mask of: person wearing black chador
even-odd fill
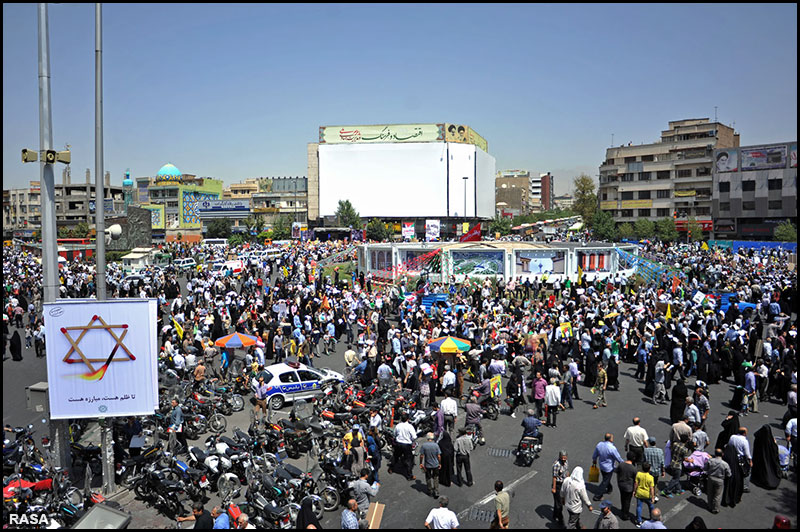
[[[686,406],[686,397],[689,395],[685,383],[679,377],[672,391],[672,397],[670,411],[670,418],[672,423],[676,423],[683,418],[683,413]]]
[[[740,465],[737,451],[733,445],[727,445],[724,450],[723,458],[730,468],[731,472],[731,476],[725,480],[722,499],[722,506],[734,507],[741,501],[744,485],[744,473],[742,465]]]
[[[755,433],[752,457],[753,457],[753,465],[751,475],[751,482],[756,485],[765,489],[772,490],[777,488],[780,482],[780,469],[778,452],[778,448],[769,425],[765,424]]]
[[[22,361],[22,348],[21,339],[18,331],[15,331],[10,341],[10,351],[13,361]]]
[[[725,420],[723,420],[721,424],[723,428],[722,432],[719,434],[714,449],[724,449],[733,434],[737,434],[740,427],[740,422],[738,413],[734,411],[729,411]]]

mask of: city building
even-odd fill
[[[624,145],[607,149],[605,160],[600,167],[598,195],[599,208],[610,213],[618,224],[625,222],[633,224],[640,219],[656,220],[677,215],[676,224],[678,231],[687,231],[689,217],[693,217],[699,222],[705,234],[713,230],[712,213],[712,171],[714,150],[718,148],[735,148],[739,146],[739,135],[729,126],[704,118],[669,121],[669,128],[661,132],[660,140],[652,144]]]
[[[267,229],[271,229],[279,217],[284,216],[291,218],[291,222],[299,222],[305,225],[308,221],[308,177],[283,177],[261,178],[257,179],[258,191],[251,195],[252,211],[254,215],[261,215],[264,219]]]
[[[72,183],[68,172],[65,168],[61,184],[55,184],[55,196],[56,222],[58,227],[74,228],[82,221],[94,227],[96,202],[95,193],[95,183],[91,176],[91,171],[86,169],[86,183]],[[3,215],[4,233],[12,232],[16,237],[31,238],[34,232],[41,229],[41,189],[39,181],[30,181],[28,188],[4,190],[4,211]],[[125,208],[123,187],[110,185],[110,172],[106,172],[104,178],[104,211],[108,217],[124,214]]]
[[[497,173],[495,180],[495,200],[497,208],[497,213],[503,216],[517,216],[530,214],[533,209],[531,203],[531,185],[530,172],[519,170],[505,170]]]
[[[569,210],[573,207],[575,202],[575,198],[568,194],[560,196],[553,196],[553,209]]]
[[[442,238],[455,236],[466,221],[490,220],[495,214],[495,159],[487,153],[488,143],[467,125],[439,123],[435,124],[407,124],[319,127],[319,141],[308,145],[308,215],[310,225],[336,225],[335,216],[339,201],[348,200],[363,219],[376,217],[397,227],[401,221],[415,222],[416,227],[424,227],[427,220],[440,221]]]
[[[144,177],[137,178],[136,194],[140,206],[151,211],[151,219],[154,241],[175,241],[200,242],[203,237],[203,225],[199,211],[204,201],[221,199],[223,184],[221,180],[207,177],[198,178],[191,174],[184,174],[172,164],[166,164],[158,172],[154,178]]]
[[[552,210],[553,206],[553,197],[554,189],[553,176],[549,172],[540,174],[538,177],[531,176],[531,196],[534,208],[538,212],[542,212]]]
[[[222,199],[245,199],[249,200],[253,194],[259,192],[259,184],[260,178],[249,178],[241,183],[235,183],[224,189],[223,190],[223,195]]]
[[[787,143],[769,144],[714,150],[713,157],[712,213],[714,220],[714,233],[716,238],[727,239],[747,239],[768,240],[772,238],[776,226],[787,219],[797,226],[797,141]]]

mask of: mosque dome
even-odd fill
[[[173,165],[168,163],[161,168],[158,172],[156,176],[156,183],[165,182],[178,182],[178,183],[182,181],[182,174],[178,168]]]

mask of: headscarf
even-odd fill
[[[729,466],[731,470],[731,477],[725,479],[722,500],[722,506],[734,507],[740,502],[743,494],[744,478],[743,469],[739,462],[738,453],[736,449],[733,445],[725,445],[723,459]]]
[[[312,500],[309,496],[302,500],[300,510],[297,517],[296,525],[296,529],[306,529],[312,524],[316,529],[323,529],[313,510],[312,505]]]
[[[734,411],[729,411],[729,415],[732,415],[732,418],[723,420],[721,424],[723,428],[716,441],[715,449],[724,449],[730,439],[730,436],[737,434],[740,427],[739,415]]]
[[[583,471],[582,467],[578,466],[572,472],[570,476],[567,480],[570,484],[570,487],[579,489],[586,486],[583,479]]]
[[[670,411],[670,415],[672,423],[676,423],[683,418],[683,413],[685,409],[685,400],[688,395],[687,388],[683,380],[679,378],[673,387],[672,392],[672,397]]]
[[[778,447],[773,436],[771,427],[766,423],[754,434],[754,441],[752,457],[753,461],[751,480],[754,484],[765,489],[772,490],[777,488],[781,479],[779,462]]]

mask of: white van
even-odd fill
[[[181,270],[185,270],[195,268],[197,264],[194,258],[184,258],[182,259],[178,259],[174,261],[173,265],[176,269]]]
[[[202,240],[201,246],[205,248],[214,247],[221,247],[226,248],[228,247],[228,243],[227,239],[223,238],[211,238]]]

